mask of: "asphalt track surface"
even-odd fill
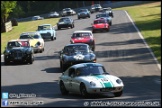
[[[53,106],[53,107],[60,106],[66,107],[83,106],[91,106],[93,101],[106,103],[107,102],[113,102],[110,104],[106,104],[109,106],[113,105],[115,106],[132,104],[132,106],[152,105],[156,106],[161,105],[161,71],[158,67],[153,57],[146,46],[143,42],[130,20],[124,11],[114,11],[114,17],[112,21],[112,25],[109,32],[101,32],[93,33],[96,41],[96,48],[95,53],[97,56],[97,62],[103,64],[108,72],[113,75],[120,77],[123,81],[125,85],[123,95],[120,97],[115,97],[110,93],[102,95],[93,95],[86,99],[81,97],[81,95],[72,93],[68,95],[64,96],[61,95],[58,83],[58,79],[62,72],[60,68],[59,60],[59,56],[58,52],[66,45],[70,43],[70,38],[72,34],[75,30],[91,30],[91,24],[95,18],[96,13],[91,14],[91,18],[82,19],[78,20],[76,15],[71,17],[75,20],[75,27],[72,29],[70,28],[66,29],[58,30],[56,25],[57,35],[57,40],[53,41],[45,41],[45,50],[43,53],[39,53],[35,54],[35,60],[32,65],[26,64],[12,64],[5,66],[2,56],[1,63],[1,91],[4,92],[19,94],[20,93],[30,94],[32,93],[36,94],[36,97],[24,98],[17,99],[15,98],[9,99],[9,101],[42,101],[44,105],[39,105],[48,107]],[[23,105],[16,105],[19,106],[25,106]],[[14,106],[13,104],[9,106]]]

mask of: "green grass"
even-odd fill
[[[127,7],[117,8],[113,10],[126,10],[135,23],[138,28],[145,39],[147,43],[152,50],[160,64],[161,64],[161,2],[153,2],[155,3],[150,3],[139,5],[138,5]]]
[[[20,22],[19,21],[18,26],[13,26],[13,30],[6,33],[1,33],[1,54],[3,53],[5,48],[8,41],[14,39],[18,39],[21,33],[24,32],[31,31],[35,31],[37,30],[37,26],[43,24],[52,24],[53,26],[56,25],[57,21],[58,23],[59,18],[49,18],[51,19],[38,20],[34,21]]]

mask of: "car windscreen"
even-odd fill
[[[64,49],[64,54],[69,55],[74,55],[79,53],[83,54],[87,54],[88,53],[88,49],[86,45],[75,45],[71,46],[66,46]]]
[[[13,41],[15,42],[8,42],[7,47],[9,48],[16,47],[20,47],[22,45],[17,41]]]
[[[58,21],[60,22],[70,22],[70,19],[68,18],[63,18]]]
[[[83,10],[83,9],[78,12],[87,12],[87,10]]]
[[[104,20],[98,20],[94,21],[94,24],[106,23],[106,21]]]
[[[32,37],[28,35],[22,35],[21,34],[20,39],[32,39]]]
[[[87,32],[83,33],[73,33],[72,38],[77,38],[86,37],[90,37],[91,35],[91,33],[85,33]]]
[[[30,46],[28,41],[22,41],[18,42],[21,44],[21,47],[29,47]]]
[[[43,26],[38,26],[38,31],[43,30],[50,30],[50,26],[49,25],[45,25]]]
[[[85,66],[83,67],[77,68],[76,72],[80,73],[79,76],[83,76],[92,75],[97,75],[108,74],[104,68],[103,66]]]
[[[32,37],[35,39],[39,39],[42,38],[38,35],[33,35]]]
[[[69,8],[64,9],[67,11],[68,11],[72,10]]]
[[[108,14],[98,14],[97,13],[96,18],[105,17],[109,17]]]

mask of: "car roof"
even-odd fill
[[[30,41],[27,39],[11,39],[13,40],[9,40],[8,42],[12,42],[19,41]]]
[[[32,16],[35,17],[41,17],[39,16]]]
[[[73,68],[77,68],[89,66],[104,66],[102,64],[96,63],[79,63],[81,64],[77,64],[72,66]]]
[[[78,31],[74,31],[74,33],[88,33],[86,32],[92,33],[92,31],[87,31],[89,30],[85,31],[87,30],[76,30]]]
[[[70,17],[61,17],[60,19],[68,18],[71,19]]]
[[[68,44],[64,47],[69,46],[73,46],[82,45],[89,46],[87,44],[81,43],[76,43],[74,44]]]
[[[51,24],[42,24],[38,26],[50,25],[51,27]]]
[[[102,17],[98,18],[93,21],[103,20],[106,20],[106,18]]]
[[[36,31],[28,31],[30,32],[25,32],[21,33],[21,35],[30,34],[35,34],[33,33],[38,34],[40,33]]]

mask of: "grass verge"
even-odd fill
[[[150,3],[139,5],[138,5],[127,7],[117,8],[113,10],[126,10],[131,17],[138,28],[145,39],[147,43],[152,50],[160,64],[161,64],[161,2],[153,2],[155,3]]]

